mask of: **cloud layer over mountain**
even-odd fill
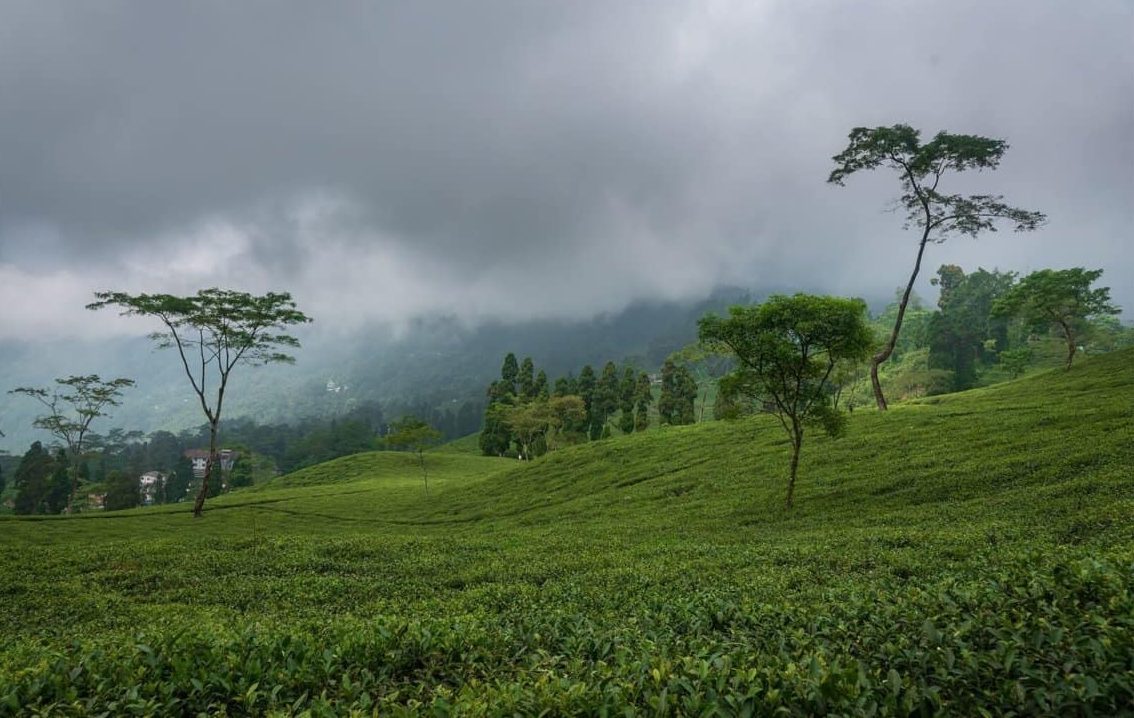
[[[1014,204],[1047,212],[1051,222],[1035,235],[1000,234],[931,247],[926,277],[942,262],[1020,270],[1077,265],[1104,268],[1116,300],[1134,312],[1134,43],[1134,7],[1127,1],[773,2],[184,3],[109,2],[61,4],[0,1],[0,337],[94,335],[138,327],[81,309],[95,289],[189,292],[210,285],[289,290],[322,325],[346,330],[361,323],[444,311],[466,319],[588,315],[643,298],[681,298],[703,294],[717,284],[771,285],[878,296],[904,281],[915,246],[888,209],[897,181],[881,172],[837,188],[824,182],[851,126],[906,122],[930,135],[940,129],[1005,137],[1012,144],[1000,171],[958,180],[948,190],[1001,192]]]

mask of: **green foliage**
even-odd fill
[[[609,435],[607,424],[610,418],[618,409],[620,401],[620,382],[616,365],[611,361],[607,361],[596,383],[590,407],[589,424],[590,439],[595,440]]]
[[[166,490],[168,501],[175,503],[185,499],[191,482],[193,478],[192,463],[189,459],[183,456],[179,456],[176,464],[167,481]]]
[[[64,443],[67,449],[65,465],[70,471],[67,506],[74,505],[81,481],[80,468],[85,459],[84,453],[89,442],[91,425],[95,419],[109,416],[106,408],[120,405],[122,390],[134,385],[135,381],[125,378],[104,380],[96,374],[56,378],[56,386],[53,390],[37,387],[21,387],[14,389],[8,393],[25,395],[38,401],[49,413],[36,417],[32,425],[45,431]]]
[[[529,401],[535,398],[538,393],[536,389],[535,374],[534,364],[531,357],[525,357],[520,366],[517,378],[517,396],[523,401]]]
[[[391,424],[389,433],[383,439],[383,443],[390,448],[397,450],[404,450],[419,453],[432,446],[436,445],[441,439],[441,433],[422,419],[412,416],[406,416]]]
[[[992,316],[993,304],[1010,289],[1015,279],[1015,273],[988,272],[982,268],[967,276],[957,265],[944,265],[938,271],[938,277],[931,281],[940,287],[939,311],[931,317],[928,340],[929,354],[928,361],[930,369],[950,370],[952,378],[951,391],[961,391],[977,385],[979,367],[993,363],[996,359],[996,350],[1008,348],[1008,327],[1005,319]]]
[[[947,194],[939,190],[940,180],[949,173],[997,168],[1008,145],[1004,140],[940,132],[929,142],[921,143],[918,131],[907,125],[900,124],[888,127],[855,127],[849,134],[848,147],[832,158],[836,166],[827,179],[830,183],[842,186],[848,177],[860,171],[883,167],[898,172],[902,194],[898,201],[907,213],[907,225],[925,229],[935,241],[943,241],[952,232],[976,237],[982,231],[996,231],[996,221],[1004,219],[1012,223],[1016,231],[1034,230],[1047,219],[1042,213],[1009,207],[1000,195],[969,195]]]
[[[635,395],[635,405],[634,428],[637,432],[645,431],[649,426],[649,408],[653,401],[652,388],[648,373],[642,372],[638,375],[636,386]]]
[[[1091,289],[1091,285],[1102,275],[1102,270],[1087,270],[1081,267],[1064,270],[1043,269],[1029,274],[997,301],[992,310],[997,316],[1017,316],[1028,326],[1058,329],[1063,335],[1067,344],[1066,368],[1070,369],[1075,354],[1079,337],[1083,334],[1088,320],[1095,317],[1118,314],[1120,310],[1110,302],[1109,287]]]
[[[235,462],[228,476],[228,485],[230,489],[245,488],[254,484],[253,463],[253,457],[245,450]]]
[[[550,396],[548,376],[544,370],[540,369],[537,373],[533,389],[533,398],[547,400]]]
[[[482,453],[486,456],[504,456],[511,446],[512,437],[508,422],[508,412],[513,404],[500,401],[488,403],[485,411],[484,426],[478,437],[478,442]]]
[[[208,523],[193,522],[184,506],[155,507],[122,514],[0,520],[0,632],[0,714],[107,715],[602,715],[1123,715],[1134,698],[1134,497],[1130,390],[1134,383],[1134,355],[1127,351],[1093,358],[1074,373],[1048,372],[987,389],[907,403],[887,413],[855,412],[848,435],[837,443],[820,436],[804,460],[810,477],[791,516],[773,503],[782,490],[783,437],[771,416],[677,427],[572,447],[531,463],[429,451],[437,492],[423,498],[412,455],[385,451],[346,457],[217,499]]]
[[[552,423],[555,418],[548,401],[537,400],[511,407],[506,416],[507,423],[520,448],[519,459],[531,460],[540,454],[541,442],[552,428]],[[556,401],[560,401],[564,398],[560,397]],[[546,449],[545,441],[542,448]]]
[[[1023,375],[1033,358],[1033,351],[1028,346],[1005,350],[999,353],[999,362],[1012,378],[1017,378]]]
[[[661,424],[683,425],[695,423],[694,405],[698,392],[696,382],[687,366],[668,358],[663,364],[661,374],[661,392],[658,402],[658,410]]]
[[[412,451],[416,454],[422,474],[425,488],[428,492],[428,474],[424,452],[428,448],[436,445],[442,440],[442,433],[420,418],[412,416],[406,416],[391,425],[389,433],[384,437],[383,442],[392,449]]]
[[[289,443],[281,458],[283,466],[294,469],[317,464],[342,456],[375,449],[376,433],[370,423],[359,418],[345,417],[320,425],[315,425]],[[231,432],[224,435],[231,437]]]
[[[839,363],[865,360],[874,339],[865,319],[866,305],[862,300],[797,294],[793,296],[772,296],[763,304],[748,307],[733,306],[727,319],[708,314],[699,324],[702,343],[729,351],[736,357],[737,367],[720,381],[720,393],[734,403],[737,397],[766,402],[790,437],[793,449],[786,503],[791,509],[798,464],[806,424],[818,424],[831,436],[841,435],[844,426],[840,411],[833,405],[831,380]]]
[[[134,508],[140,505],[139,487],[136,479],[121,471],[113,471],[109,475],[104,485],[105,491],[104,505],[106,510],[110,511]]]
[[[66,474],[63,478],[63,485],[60,491],[58,476],[60,468],[49,452],[38,442],[34,442],[23,456],[13,476],[13,483],[17,493],[14,504],[15,514],[56,514],[65,507],[68,491]],[[65,472],[66,463],[62,465]]]
[[[517,395],[517,379],[519,375],[519,366],[516,358],[514,354],[509,352],[504,359],[501,370],[502,391],[512,395]]]
[[[619,401],[619,429],[624,434],[633,432],[635,428],[635,420],[634,413],[637,388],[637,374],[632,366],[625,366],[618,387]]]

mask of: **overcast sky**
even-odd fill
[[[995,191],[1017,206],[1045,211],[1051,219],[1039,232],[955,239],[929,249],[922,287],[942,262],[1026,271],[1043,267],[1098,266],[1129,318],[1134,307],[1134,4],[1128,0],[894,1],[590,2],[48,2],[0,2],[0,338],[108,333],[141,327],[81,309],[96,289],[189,293],[204,286],[288,290],[322,326],[347,330],[361,323],[442,311],[466,318],[583,317],[640,299],[698,297],[719,284],[790,287],[878,297],[906,281],[916,246],[888,206],[898,187],[893,175],[855,176],[842,189],[824,182],[852,127],[909,123],[930,136],[940,129],[1006,138],[1012,146],[997,172],[949,179],[948,191]]]

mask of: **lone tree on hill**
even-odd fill
[[[57,386],[52,390],[36,387],[21,387],[11,390],[10,394],[21,394],[35,399],[47,409],[48,413],[37,417],[33,422],[33,426],[46,431],[61,441],[65,447],[70,484],[66,511],[70,511],[77,495],[80,478],[80,466],[88,442],[90,426],[96,418],[109,416],[105,409],[120,404],[122,390],[136,384],[133,380],[125,378],[103,380],[96,374],[55,379]]]
[[[389,447],[394,449],[411,451],[415,453],[422,471],[425,490],[428,494],[428,479],[424,453],[425,449],[436,444],[442,437],[442,433],[420,418],[413,416],[406,416],[391,425],[390,432],[384,437],[383,442]]]
[[[724,349],[735,355],[738,361],[735,369],[720,380],[720,393],[730,399],[741,396],[768,401],[791,441],[792,450],[786,505],[791,509],[806,424],[819,424],[831,436],[838,436],[845,428],[844,416],[834,407],[831,379],[839,362],[862,360],[868,356],[873,342],[872,334],[865,318],[866,306],[862,300],[797,294],[793,296],[773,296],[760,306],[731,306],[729,318],[710,315],[699,320],[699,335],[702,342],[716,349]]]
[[[1088,319],[1105,315],[1117,315],[1120,310],[1110,302],[1109,287],[1091,289],[1091,285],[1103,274],[1102,270],[1087,270],[1081,267],[1063,270],[1044,269],[1031,273],[1007,291],[992,307],[993,316],[1019,316],[1027,325],[1059,328],[1067,344],[1067,355],[1065,369],[1070,369],[1077,349],[1077,340],[1084,331]]]
[[[918,131],[907,125],[899,124],[891,127],[855,128],[849,134],[849,144],[843,152],[832,157],[836,165],[827,182],[842,186],[846,178],[859,171],[885,167],[898,172],[902,193],[896,203],[906,211],[905,228],[918,227],[921,231],[914,267],[900,301],[894,327],[887,341],[871,359],[871,379],[878,409],[888,408],[878,377],[878,367],[890,357],[897,342],[906,308],[919,272],[926,245],[930,241],[941,243],[954,234],[976,236],[984,231],[995,231],[999,219],[1013,223],[1015,231],[1033,231],[1045,221],[1043,213],[1015,208],[1004,203],[1001,195],[974,195],[946,194],[938,189],[945,174],[972,170],[996,169],[1008,145],[1004,140],[940,132],[929,142],[921,143]]]
[[[232,371],[241,363],[255,366],[275,363],[294,363],[294,357],[280,350],[299,348],[299,340],[285,332],[288,326],[310,322],[310,318],[299,311],[289,293],[269,293],[259,296],[237,291],[212,288],[198,291],[194,296],[181,297],[165,294],[131,294],[109,291],[95,293],[97,301],[88,305],[87,309],[96,310],[111,306],[121,308],[121,315],[157,318],[166,328],[150,335],[160,348],[176,347],[183,367],[209,425],[210,443],[205,475],[193,508],[194,517],[201,517],[217,460],[217,439],[224,399]]]

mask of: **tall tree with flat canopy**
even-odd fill
[[[930,241],[941,243],[954,234],[976,236],[985,231],[996,231],[998,222],[1003,220],[1012,224],[1017,232],[1034,230],[1047,219],[1042,213],[1012,207],[1004,203],[1001,195],[966,195],[945,193],[939,184],[946,175],[971,170],[996,169],[1008,145],[1005,140],[940,132],[929,142],[921,143],[918,131],[907,125],[900,124],[889,127],[857,128],[850,131],[848,147],[832,158],[836,164],[827,181],[842,186],[847,178],[857,172],[885,167],[898,173],[902,193],[896,202],[906,213],[905,229],[916,227],[921,231],[913,270],[900,301],[894,326],[887,341],[871,358],[871,378],[877,406],[884,411],[887,407],[878,376],[878,367],[889,359],[897,342],[906,308],[920,270],[925,248]]]
[[[1082,267],[1063,270],[1044,269],[1031,273],[1010,289],[994,303],[992,309],[994,316],[1018,316],[1028,325],[1058,328],[1067,344],[1067,353],[1065,369],[1069,370],[1078,347],[1077,339],[1084,333],[1089,318],[1118,314],[1120,310],[1110,302],[1109,287],[1091,288],[1092,284],[1103,274],[1102,269],[1087,270]]]
[[[874,338],[865,319],[866,305],[862,300],[797,294],[793,296],[772,296],[763,304],[752,306],[732,306],[728,318],[710,315],[699,320],[699,338],[707,346],[735,354],[737,367],[720,380],[720,393],[729,398],[741,396],[770,403],[772,411],[790,437],[792,449],[786,506],[792,508],[801,449],[807,424],[819,424],[829,435],[838,435],[844,428],[843,416],[834,405],[831,380],[840,362],[862,361],[869,353]]]
[[[66,511],[70,511],[75,501],[80,481],[80,465],[84,459],[84,452],[87,447],[91,425],[96,418],[109,416],[107,408],[119,405],[123,389],[133,386],[135,382],[124,377],[105,381],[97,374],[56,378],[57,387],[51,390],[39,387],[21,387],[11,390],[10,394],[21,394],[35,399],[47,409],[47,413],[36,418],[33,423],[35,427],[46,431],[62,442],[65,448],[70,483]]]
[[[166,328],[150,335],[160,348],[175,348],[209,425],[210,443],[205,475],[193,508],[193,515],[200,518],[217,462],[217,436],[225,397],[233,369],[242,364],[255,366],[277,363],[294,363],[294,357],[281,350],[299,348],[299,340],[285,332],[289,326],[311,322],[310,318],[298,310],[289,293],[270,293],[259,296],[237,291],[212,288],[198,291],[194,296],[181,297],[165,294],[131,294],[110,291],[95,293],[96,301],[88,305],[87,309],[96,310],[111,306],[119,308],[124,316],[156,317]]]

